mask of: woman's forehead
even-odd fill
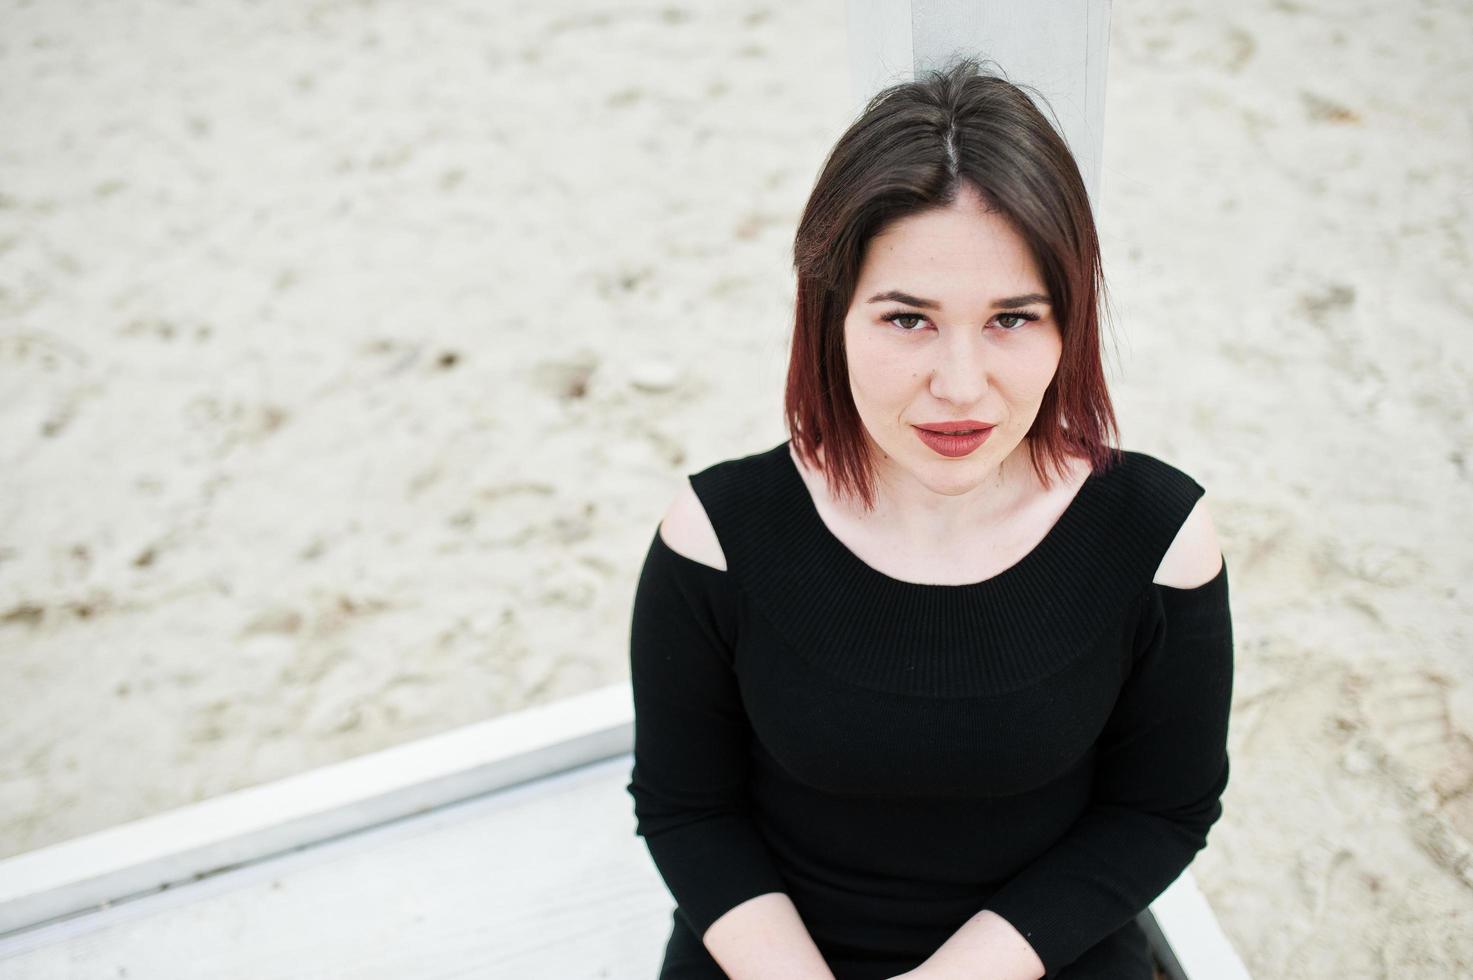
[[[859,277],[863,291],[901,290],[914,295],[936,297],[943,293],[970,293],[980,290],[1000,296],[1044,291],[1040,275],[1028,244],[1004,222],[985,222],[973,217],[931,220],[918,216],[921,220],[899,224],[870,240]]]

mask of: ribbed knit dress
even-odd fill
[[[977,912],[990,908],[1026,936],[1052,977],[1151,978],[1146,940],[1134,918],[1188,866],[1221,812],[1234,659],[1226,563],[1211,581],[1189,590],[1153,584],[1154,573],[1203,489],[1193,478],[1151,455],[1125,450],[1118,465],[1091,473],[1047,535],[1024,558],[988,579],[958,586],[896,580],[864,563],[827,528],[785,442],[770,450],[721,462],[689,477],[725,553],[723,571],[672,551],[656,529],[636,589],[629,636],[636,739],[630,783],[638,829],[677,905],[662,970],[664,980],[725,976],[699,940],[716,918],[748,898],[774,891],[788,894],[838,980],[882,980],[916,967]]]

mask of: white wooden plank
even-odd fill
[[[622,756],[404,820],[0,940],[0,978],[127,977],[163,980],[283,980],[287,978],[352,977],[356,980],[493,977],[569,980],[656,975],[673,905],[634,829],[632,802],[625,789],[632,759]]]
[[[629,751],[632,746],[632,700],[627,682],[529,709],[216,798],[0,861],[0,936],[49,920],[199,877],[592,761]]]

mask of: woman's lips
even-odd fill
[[[951,458],[965,457],[984,443],[992,431],[992,427],[986,428],[968,435],[957,435],[940,433],[918,427],[913,427],[920,439],[933,450],[939,454]]]

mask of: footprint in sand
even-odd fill
[[[1473,737],[1457,727],[1449,709],[1447,693],[1454,681],[1431,668],[1395,666],[1371,675],[1355,673],[1345,679],[1346,700],[1358,716],[1363,748],[1383,773],[1393,781],[1412,808],[1414,830],[1423,849],[1468,887],[1473,888]]]

